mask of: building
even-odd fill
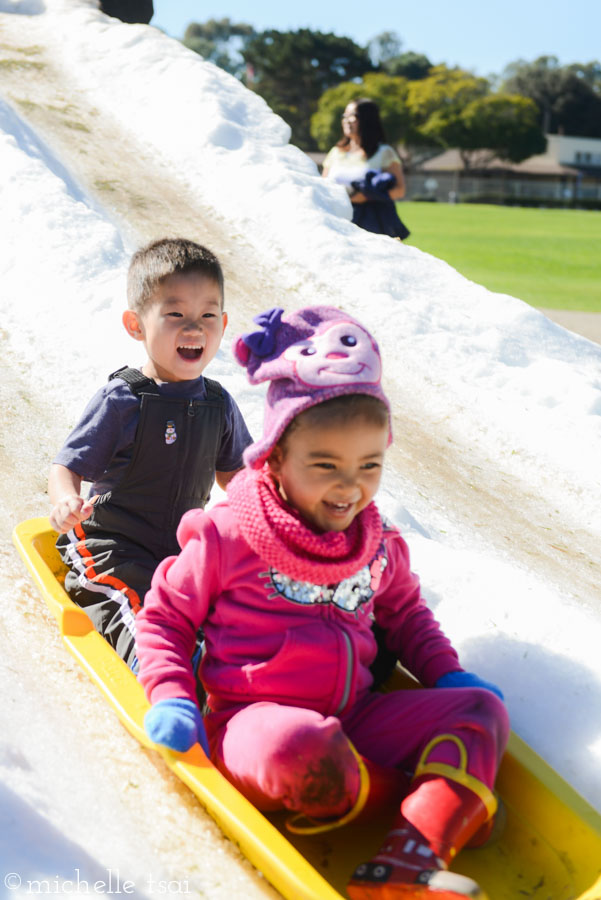
[[[601,139],[596,138],[574,137],[559,135],[547,135],[547,153],[565,165],[576,168],[580,174],[575,197],[581,200],[601,200]]]
[[[459,150],[450,149],[417,165],[407,177],[407,198],[448,201],[487,202],[521,205],[547,205],[601,209],[601,139],[572,137],[561,135],[547,135],[547,151],[516,164],[495,157],[486,151],[474,151],[467,154],[468,164],[466,168]]]

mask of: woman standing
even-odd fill
[[[342,116],[343,137],[327,154],[323,168],[323,176],[344,184],[348,190],[353,207],[353,222],[366,230],[405,239],[410,233],[397,215],[394,201],[402,198],[406,191],[400,159],[393,147],[387,144],[377,104],[369,99],[359,99],[348,104]]]

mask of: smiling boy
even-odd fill
[[[217,353],[227,323],[221,266],[212,252],[191,241],[179,238],[158,240],[135,252],[128,271],[128,308],[123,315],[123,324],[131,338],[143,343],[148,357],[141,370],[125,367],[115,372],[93,398],[54,461],[47,487],[52,504],[51,524],[60,534],[56,545],[69,569],[64,585],[73,600],[87,611],[95,626],[131,668],[135,668],[135,617],[142,604],[156,565],[165,557],[180,552],[175,533],[183,512],[206,504],[215,479],[223,489],[242,465],[242,451],[252,441],[236,403],[220,385],[201,374]],[[80,494],[83,480],[92,482],[88,500]]]

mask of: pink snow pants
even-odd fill
[[[492,788],[509,733],[508,715],[503,704],[492,692],[479,688],[403,690],[385,694],[365,692],[342,717],[324,716],[314,710],[264,702],[210,714],[206,721],[213,761],[226,777],[258,808],[265,811],[286,808],[316,817],[341,816],[353,806],[359,791],[359,767],[349,744],[349,739],[360,755],[382,766],[413,771],[426,744],[437,735],[452,734],[463,742],[467,751],[467,772]],[[451,740],[435,745],[428,758],[429,762],[444,762],[456,767],[459,763],[457,747]]]

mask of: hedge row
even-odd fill
[[[584,198],[564,200],[560,199],[522,196],[510,196],[494,193],[479,193],[475,194],[458,194],[457,202],[463,203],[486,204],[525,207],[573,209],[588,210],[601,210],[601,199]],[[408,198],[413,202],[437,202],[438,198],[430,194],[418,194]]]

